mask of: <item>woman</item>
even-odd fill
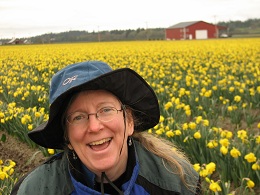
[[[160,112],[157,98],[153,90],[140,75],[128,68],[113,70],[105,63],[98,61],[88,61],[67,66],[53,76],[50,88],[50,104],[49,120],[29,133],[29,137],[36,143],[47,148],[64,149],[64,151],[54,156],[19,181],[14,188],[12,194],[130,194],[134,195],[151,194],[200,194],[200,186],[199,177],[182,153],[172,150],[173,146],[145,132],[145,130],[153,127],[159,122]]]

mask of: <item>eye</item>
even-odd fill
[[[101,108],[100,112],[103,112],[108,113],[114,110],[114,108],[110,107],[104,107],[106,108]]]
[[[83,113],[74,113],[68,117],[69,122],[74,123],[74,122],[78,122],[85,119],[87,115]]]
[[[81,115],[77,115],[75,116],[74,116],[72,120],[75,121],[76,121],[80,120],[84,118],[85,117]]]
[[[101,109],[100,108],[100,113],[104,114],[108,114],[114,111],[114,108],[110,107],[105,107]]]

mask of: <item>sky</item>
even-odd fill
[[[96,32],[106,30],[120,30],[144,28],[166,28],[181,22],[197,21],[200,20],[210,23],[216,23],[222,21],[239,20],[244,21],[248,19],[260,18],[260,0],[183,0],[181,1],[173,0],[90,0],[5,0],[0,0],[0,39],[9,38],[23,38],[35,36],[47,33],[56,33],[74,30],[84,30],[90,32]]]

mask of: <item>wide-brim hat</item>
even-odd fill
[[[124,105],[128,105],[133,109],[134,115],[138,120],[138,124],[135,124],[135,131],[143,131],[151,128],[158,124],[160,116],[158,100],[153,90],[145,80],[137,73],[133,70],[128,68],[124,68],[112,70],[110,66],[103,62],[99,61],[87,61],[66,66],[66,67],[56,73],[52,78],[51,82],[49,99],[50,103],[49,118],[48,120],[33,130],[28,134],[30,139],[39,145],[47,148],[58,149],[63,149],[65,144],[64,139],[64,130],[62,126],[62,116],[72,95],[83,90],[87,90],[89,89],[96,90],[101,89],[106,90],[114,94]]]

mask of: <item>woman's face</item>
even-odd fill
[[[75,151],[80,159],[86,167],[98,176],[100,176],[102,172],[105,172],[112,180],[121,175],[125,170],[127,162],[127,137],[133,134],[134,129],[133,120],[129,121],[129,117],[126,117],[126,128],[124,122],[123,111],[119,111],[118,111],[112,120],[107,122],[103,122],[97,119],[95,114],[93,115],[89,115],[89,119],[82,125],[72,124],[68,122],[66,124],[68,133],[68,137],[70,142],[69,147]],[[65,116],[74,116],[69,120],[81,120],[81,114],[88,114],[95,113],[101,109],[113,107],[119,110],[121,110],[121,105],[118,99],[112,94],[103,90],[91,90],[85,91],[79,93],[70,105]],[[124,130],[126,135],[124,140]],[[121,154],[120,151],[123,146]],[[78,113],[74,115],[70,114]]]

